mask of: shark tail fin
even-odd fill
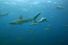
[[[37,15],[33,17],[32,22],[38,22],[36,20],[40,15],[42,13],[38,13]]]
[[[39,17],[41,13],[38,13],[37,15],[33,17],[33,20],[35,20]]]
[[[49,21],[45,18],[40,18],[42,19],[38,22],[40,23],[44,22],[48,22]]]

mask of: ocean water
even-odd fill
[[[0,45],[68,45],[68,0],[0,0],[0,13],[3,13],[1,14],[8,12],[8,15],[4,16],[0,16]],[[24,19],[28,19],[33,17],[34,16],[38,13],[40,12],[42,14],[39,16],[39,20],[41,17],[46,17],[48,21],[49,22],[45,22],[35,25],[31,25],[31,23],[27,23],[29,22],[19,25],[14,25],[8,24],[12,21],[17,20],[20,15],[22,15]],[[62,6],[63,7],[58,7],[58,6]]]

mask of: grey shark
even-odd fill
[[[41,23],[47,20],[46,18],[41,19],[43,18],[41,18],[38,22],[37,18],[42,14],[40,13],[37,14],[37,15],[32,18],[27,19],[23,19],[23,17],[21,15],[18,20],[8,23],[14,25],[22,24],[30,22],[33,24],[36,24]]]

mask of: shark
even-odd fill
[[[47,23],[47,19],[42,17],[40,20],[37,20],[37,19],[41,14],[42,13],[38,13],[38,14],[31,18],[25,19],[24,20],[22,16],[20,16],[18,20],[8,23],[14,25],[22,24],[30,22],[32,23],[32,25],[41,23],[46,21]]]

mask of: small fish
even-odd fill
[[[59,9],[64,9],[64,7],[60,5],[55,8]]]
[[[23,16],[22,15],[18,18],[21,20],[23,20]]]
[[[28,32],[33,32],[33,30],[28,30]]]
[[[63,25],[66,27],[68,27],[68,25]]]
[[[3,13],[5,14],[0,14],[0,16],[7,16],[9,14],[7,13]]]
[[[47,27],[45,27],[44,30],[49,30],[49,28]]]

